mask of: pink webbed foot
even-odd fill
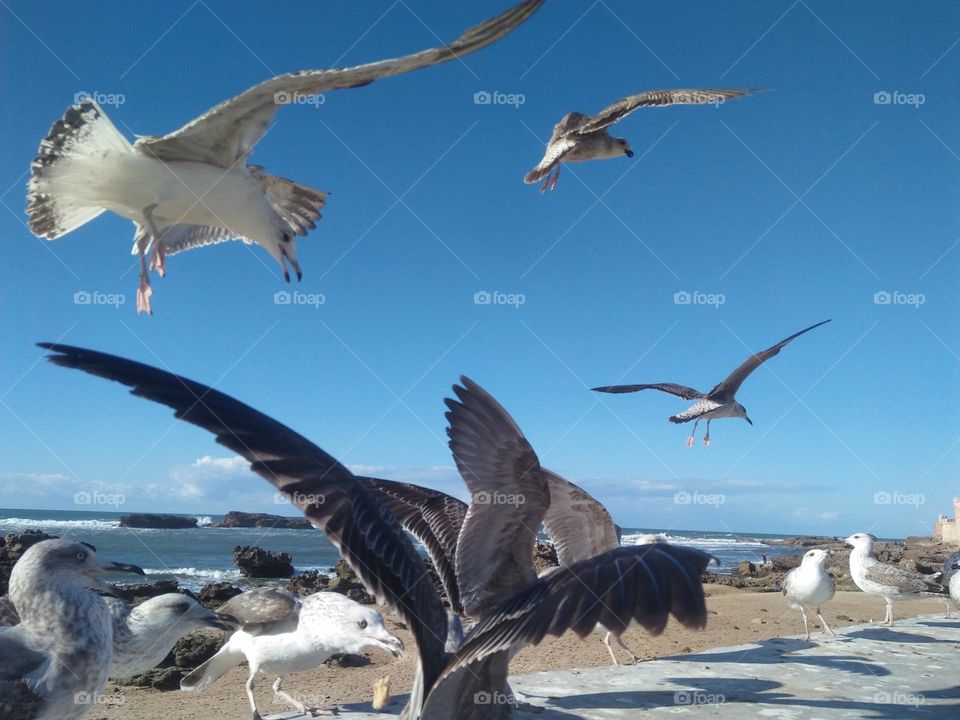
[[[152,270],[156,270],[161,277],[165,277],[165,253],[162,246],[159,244],[155,244],[151,259],[150,268]]]
[[[686,445],[691,448],[694,447],[695,441],[694,437],[692,435],[687,438]]]
[[[142,277],[140,285],[137,291],[137,309],[138,315],[145,312],[151,316],[153,313],[150,301],[153,292],[148,279]]]
[[[706,435],[703,439],[703,443],[706,447],[710,447],[710,443],[711,444],[709,435]]]

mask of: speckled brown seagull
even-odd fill
[[[575,111],[568,113],[555,125],[544,156],[540,163],[526,174],[523,181],[529,185],[543,180],[541,192],[555,189],[559,178],[560,164],[570,162],[580,162],[626,156],[632,158],[634,154],[628,139],[611,137],[607,129],[637,109],[651,107],[662,107],[679,104],[694,105],[717,104],[757,92],[757,89],[675,89],[649,91],[621,98],[592,117]]]
[[[593,391],[609,393],[629,393],[649,389],[659,390],[689,400],[697,400],[695,404],[684,412],[668,418],[670,422],[678,424],[694,420],[694,425],[686,445],[693,447],[696,428],[701,419],[707,419],[707,429],[703,440],[705,447],[710,445],[709,427],[712,419],[731,417],[743,418],[752,425],[745,408],[734,398],[744,380],[764,362],[778,354],[780,350],[796,338],[832,320],[825,320],[798,332],[786,338],[768,349],[752,355],[746,360],[725,379],[708,392],[704,393],[683,385],[668,383],[603,386],[594,388]]]
[[[273,77],[218,105],[176,131],[163,136],[140,137],[132,145],[92,99],[70,107],[40,144],[38,157],[32,162],[28,193],[29,228],[36,235],[53,241],[110,210],[136,223],[132,252],[140,256],[141,273],[137,297],[137,312],[151,312],[149,275],[145,255],[152,246],[151,264],[163,277],[165,256],[193,248],[234,239],[263,246],[280,265],[289,283],[288,262],[300,280],[302,274],[296,258],[295,237],[314,229],[328,194],[264,172],[262,167],[246,164],[255,144],[261,139],[281,105],[296,103],[301,98],[334,90],[368,85],[378,79],[458,59],[498,41],[528,19],[545,0],[526,0],[496,17],[467,30],[457,41],[412,54],[349,68],[307,70]]]

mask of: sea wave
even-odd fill
[[[208,527],[212,525],[212,518],[209,516],[197,516],[196,518],[198,527]]]
[[[92,519],[82,520],[66,520],[15,518],[0,518],[0,530],[22,531],[28,529],[52,530],[61,529],[110,530],[114,529],[119,527],[119,520]]]
[[[200,569],[192,567],[180,567],[176,568],[144,568],[144,572],[148,575],[163,575],[196,578],[209,579],[213,581],[223,581],[237,579],[241,577],[240,569]]]

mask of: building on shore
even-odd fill
[[[948,544],[960,546],[960,498],[953,498],[953,517],[948,517],[942,514],[940,515],[933,528],[933,538]]]

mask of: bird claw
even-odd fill
[[[703,442],[704,446],[709,447],[710,447],[710,443],[711,444],[709,435],[708,435],[703,438]]]
[[[687,438],[686,445],[691,448],[694,447],[695,441],[694,437],[692,436],[691,436]]]
[[[140,286],[137,291],[137,309],[138,315],[145,312],[151,316],[153,313],[150,301],[153,291],[149,284],[149,282],[142,280]]]

